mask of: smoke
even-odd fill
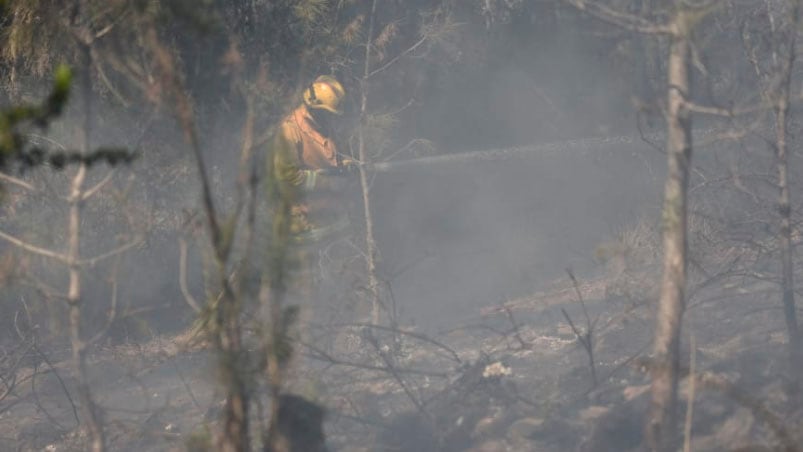
[[[478,161],[420,168],[402,173],[382,175],[376,181],[378,230],[384,266],[404,270],[391,281],[399,306],[408,317],[429,328],[465,319],[478,313],[479,307],[535,292],[547,282],[561,277],[566,267],[582,272],[593,272],[595,247],[660,203],[660,180],[663,164],[661,156],[644,143],[633,139],[623,141],[600,139],[560,143],[548,150],[534,146],[530,155],[493,162]]]
[[[453,161],[372,174],[370,187],[379,253],[379,276],[399,313],[401,326],[430,334],[476,320],[484,308],[537,293],[565,276],[570,267],[581,281],[591,280],[604,271],[594,257],[597,247],[646,217],[659,224],[666,155],[638,136],[632,98],[650,92],[645,75],[660,74],[660,67],[638,57],[655,49],[638,46],[618,33],[601,34],[585,20],[550,17],[559,9],[530,5],[487,30],[485,21],[462,23],[445,64],[420,49],[378,75],[369,92],[370,154],[401,160],[415,157],[412,152],[396,152],[413,142],[424,142],[429,153],[451,155],[516,146],[531,150],[506,159]],[[164,333],[175,334],[189,327],[196,314],[184,304],[179,272],[179,237],[189,241],[187,289],[197,300],[208,301],[218,296],[211,278],[207,278],[209,246],[200,207],[198,175],[186,144],[168,111],[138,111],[98,105],[95,144],[135,146],[142,156],[129,167],[115,169],[109,182],[84,207],[82,252],[88,257],[100,255],[135,238],[142,239],[133,250],[86,268],[84,293],[89,329],[103,325],[114,299],[121,313],[136,313],[116,323],[110,334],[112,342],[139,341]],[[723,261],[738,250],[756,262],[762,277],[775,271],[770,237],[774,198],[772,150],[761,137],[695,148],[690,253],[699,267],[729,270]],[[199,95],[200,139],[218,210],[225,216],[234,210],[245,109],[240,100],[231,101],[209,73],[191,87]],[[42,246],[63,247],[67,175],[40,171],[28,177],[47,194],[15,198],[4,204],[3,230]],[[325,257],[328,265],[363,272],[346,276],[322,267],[329,278],[349,278],[329,284],[319,300],[290,299],[306,308],[319,309],[333,323],[363,321],[348,303],[360,295],[367,279],[362,266],[363,218],[356,212],[350,237]],[[702,97],[711,102],[744,88],[737,80],[753,71],[746,63],[724,63],[744,50],[738,46],[723,46],[723,55],[695,62],[714,80]],[[253,278],[256,287],[265,260],[270,227],[263,185],[256,186],[260,202],[253,265]],[[651,334],[644,325],[614,338],[596,361],[620,362],[624,348]],[[37,258],[19,264],[59,289],[64,287],[65,272]],[[570,344],[576,337],[558,332],[564,320],[559,311],[545,311],[540,324],[527,326]],[[358,122],[353,110],[344,116],[335,141],[347,152]],[[10,297],[58,306],[37,287],[15,287]],[[55,140],[69,145],[78,128],[70,118],[50,131]],[[719,331],[709,330],[703,316],[689,321],[713,343]],[[93,167],[86,186],[103,183],[109,168]],[[353,68],[342,71],[352,101],[358,97],[358,84],[344,74],[362,73]],[[255,149],[260,175],[269,149],[263,144]],[[694,284],[709,276],[695,267],[690,278]],[[644,299],[652,297],[650,281],[638,286]],[[747,242],[758,243],[757,258],[744,251]],[[237,241],[232,262],[248,251]],[[590,311],[603,314],[610,306],[596,302]],[[575,357],[565,346],[561,367]],[[11,315],[1,324],[13,335]],[[800,159],[793,158],[794,174],[799,174]],[[66,118],[81,116],[73,105]],[[793,175],[793,194],[801,187]],[[199,363],[188,363],[187,369],[199,370]],[[574,371],[561,368],[559,379]],[[575,380],[567,393],[582,387]],[[701,133],[694,144],[711,138]],[[659,148],[664,137],[651,137]],[[737,190],[721,181],[743,185]],[[344,60],[332,66],[358,63]]]

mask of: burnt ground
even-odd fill
[[[327,407],[325,428],[332,451],[619,451],[638,450],[648,401],[647,370],[657,296],[660,246],[655,226],[643,218],[658,218],[661,155],[645,152],[643,143],[586,141],[540,154],[535,162],[516,162],[428,174],[387,176],[376,187],[378,228],[387,274],[400,308],[402,334],[347,325],[313,325],[309,344],[297,345],[288,388]],[[696,384],[681,383],[681,399],[694,395],[690,438],[693,451],[795,450],[803,420],[786,364],[785,332],[770,236],[760,226],[773,218],[767,203],[749,204],[754,197],[721,185],[716,149],[702,155],[690,188],[693,214],[691,221],[689,301],[682,344],[684,367],[689,367],[693,336]],[[99,347],[89,355],[93,391],[104,410],[111,450],[134,451],[182,450],[187,443],[201,444],[214,428],[218,404],[214,357],[201,347],[187,347],[186,335],[154,335],[149,339]],[[36,344],[29,340],[4,345],[0,358],[5,396],[0,401],[0,451],[82,450],[70,397],[74,389],[67,344]],[[562,310],[583,335],[591,322],[597,386],[593,384],[588,357]],[[154,286],[150,272],[145,280],[132,273],[129,284],[143,290],[141,296],[162,301],[166,295],[144,291]],[[588,323],[573,284],[561,269],[570,266],[576,270],[588,314]],[[253,408],[257,418],[267,411],[264,388]],[[140,267],[159,273],[168,267],[148,261]],[[563,174],[574,175],[569,184]]]
[[[353,451],[407,450],[490,451],[615,451],[638,450],[647,399],[648,380],[643,371],[653,329],[650,302],[622,294],[622,276],[608,272],[578,283],[593,327],[597,387],[593,386],[587,354],[565,319],[562,308],[583,333],[587,324],[574,286],[566,278],[536,294],[484,307],[473,319],[427,337],[408,330],[394,341],[387,331],[368,332],[340,325],[336,337],[321,326],[319,346],[297,347],[298,356],[290,379],[292,389],[327,406],[326,430],[332,450]],[[696,342],[695,369],[708,379],[696,384],[691,432],[692,450],[777,450],[785,433],[787,442],[799,443],[803,416],[791,401],[785,361],[784,323],[774,285],[758,284],[695,293],[687,312],[684,337],[685,365],[689,363],[689,337]],[[218,397],[215,393],[214,361],[206,350],[180,348],[181,337],[157,337],[146,343],[113,346],[96,350],[90,355],[93,393],[104,409],[111,450],[130,451],[182,450],[191,438],[201,438],[213,428]],[[80,439],[74,436],[76,421],[68,395],[75,387],[65,354],[49,352],[47,363],[29,352],[17,369],[17,389],[5,398],[0,419],[0,450],[80,450]],[[630,273],[627,283],[654,292],[655,272]],[[683,380],[681,397],[689,397],[688,380]]]

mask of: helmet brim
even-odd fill
[[[342,115],[343,111],[332,107],[325,104],[313,105],[309,105],[308,103],[307,107],[313,109],[315,109],[324,110],[336,115]]]

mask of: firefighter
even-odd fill
[[[320,301],[322,294],[320,254],[327,245],[348,234],[350,228],[349,211],[350,193],[356,186],[355,165],[340,154],[331,136],[333,121],[342,114],[345,91],[341,83],[331,76],[320,76],[304,91],[302,103],[285,118],[273,140],[268,160],[269,179],[278,197],[288,204],[287,222],[280,224],[287,242],[286,267],[291,269],[286,287],[291,300],[296,297],[305,305],[309,301]],[[282,234],[274,230],[274,237]]]

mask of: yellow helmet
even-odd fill
[[[323,109],[335,114],[341,114],[342,112],[339,107],[341,102],[345,96],[345,91],[342,84],[333,77],[324,75],[319,77],[303,92],[303,99],[308,108],[317,109]]]

